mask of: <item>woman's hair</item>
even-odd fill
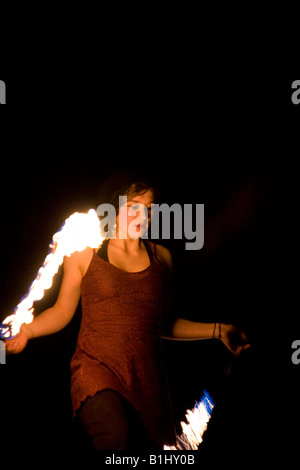
[[[128,200],[132,200],[135,196],[144,194],[147,191],[151,189],[153,191],[155,200],[157,199],[158,193],[157,189],[147,176],[124,170],[125,171],[119,171],[112,174],[101,183],[98,193],[98,204],[107,203],[113,205],[116,211],[117,216],[119,212],[119,196],[127,196]]]

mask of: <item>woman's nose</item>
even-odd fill
[[[141,221],[146,221],[144,220],[148,219],[148,211],[146,207],[141,205],[139,208],[139,209],[136,214],[137,218]]]
[[[146,221],[147,220],[150,218],[151,213],[147,208],[146,206],[145,206],[142,213],[142,220]]]

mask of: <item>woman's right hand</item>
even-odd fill
[[[17,354],[23,351],[25,348],[29,339],[28,326],[27,324],[22,324],[19,332],[14,338],[6,340],[5,343],[6,352],[9,354]]]

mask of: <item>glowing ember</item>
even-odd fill
[[[167,446],[164,446],[164,450],[197,450],[199,445],[203,441],[202,437],[207,427],[208,422],[211,416],[212,410],[214,406],[212,399],[206,390],[204,391],[201,399],[195,406],[192,410],[187,410],[186,415],[186,419],[189,423],[181,422],[182,432],[180,436],[176,435],[176,445],[171,447]]]
[[[14,310],[14,314],[7,317],[0,326],[0,338],[7,339],[14,336],[18,333],[22,323],[30,323],[33,319],[33,303],[43,298],[45,290],[52,286],[53,279],[63,261],[64,256],[69,256],[76,251],[81,251],[88,247],[97,248],[101,245],[105,237],[101,235],[100,222],[96,212],[92,208],[87,214],[83,213],[74,213],[66,220],[58,232],[55,233],[49,246],[49,252],[42,266],[39,270],[35,279],[31,285],[27,293]]]

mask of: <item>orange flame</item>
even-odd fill
[[[4,334],[4,338],[17,335],[23,322],[29,324],[33,319],[33,302],[40,300],[44,296],[44,292],[52,286],[53,279],[63,261],[64,256],[69,256],[76,251],[81,251],[88,247],[97,248],[101,245],[105,238],[101,233],[100,221],[95,210],[91,209],[88,213],[74,213],[65,221],[61,229],[54,235],[49,247],[49,252],[42,266],[39,270],[35,279],[31,285],[27,293],[15,309],[14,314],[5,318],[2,324],[10,325],[11,330]]]

